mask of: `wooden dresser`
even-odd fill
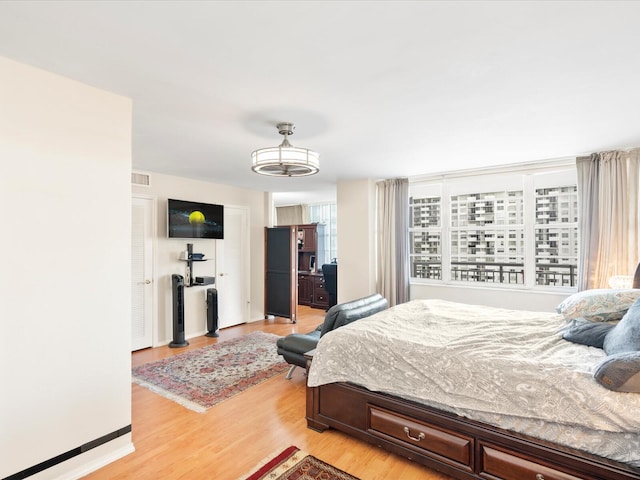
[[[298,304],[310,306],[313,308],[327,309],[329,305],[329,297],[324,287],[324,278],[322,273],[298,272]]]

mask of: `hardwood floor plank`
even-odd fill
[[[415,463],[333,430],[318,433],[306,427],[305,412],[305,374],[299,367],[288,382],[284,372],[213,407],[205,413],[193,412],[140,386],[132,384],[132,432],[135,452],[85,477],[86,480],[145,479],[234,480],[242,477],[261,461],[293,445],[364,480],[448,480],[449,478],[420,466]],[[205,337],[191,338],[189,347],[174,349],[162,347],[132,353],[132,365],[138,365],[236,337],[257,330],[274,333],[283,336],[293,332],[308,332],[324,320],[324,311],[300,306],[297,325],[287,319],[277,318],[271,321],[260,321],[221,330],[219,339]]]

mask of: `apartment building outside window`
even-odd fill
[[[576,185],[536,189],[535,196],[536,207],[535,212],[535,247],[536,285],[555,286],[575,286],[577,277],[578,232],[577,227],[578,218],[577,191]]]
[[[411,276],[417,278],[441,279],[442,270],[441,251],[441,197],[426,196],[424,197],[411,197],[410,202],[411,229],[409,233],[411,266]]]
[[[509,286],[518,288],[529,287],[575,287],[577,279],[578,242],[577,231],[577,194],[575,170],[566,167],[550,171],[533,170],[507,174],[495,173],[469,177],[459,176],[424,183],[418,182],[410,184],[410,260],[412,281],[428,280]]]
[[[523,191],[503,191],[499,192],[475,193],[451,196],[451,220],[450,235],[451,279],[463,281],[516,284],[524,284],[524,234]]]

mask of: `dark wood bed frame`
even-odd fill
[[[319,432],[333,428],[429,467],[457,479],[523,480],[640,480],[640,468],[635,468],[580,451],[495,427],[393,396],[371,391],[356,385],[344,383],[336,383],[307,388],[306,418],[308,427]],[[634,275],[633,288],[640,288],[640,265]]]

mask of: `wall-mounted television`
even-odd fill
[[[223,205],[202,203],[172,199],[168,199],[168,238],[189,238],[220,239],[224,239],[224,209]]]

